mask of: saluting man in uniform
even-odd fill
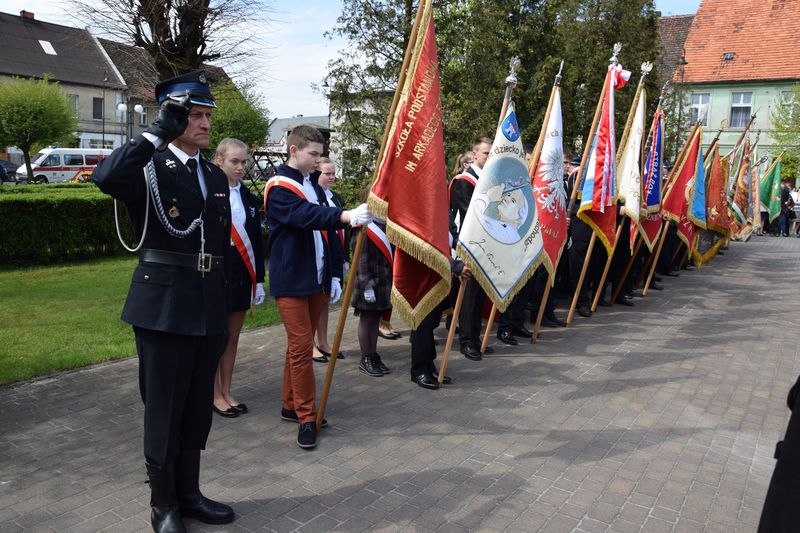
[[[181,516],[188,516],[206,523],[224,524],[235,520],[232,508],[204,497],[199,490],[200,450],[204,450],[212,421],[213,383],[219,359],[225,347],[228,310],[225,264],[229,250],[231,219],[227,180],[223,171],[200,156],[200,149],[208,146],[214,101],[202,70],[161,82],[154,89],[161,108],[156,121],[143,133],[115,151],[97,167],[92,178],[102,191],[125,203],[135,234],[143,242],[121,318],[133,326],[138,354],[140,392],[145,406],[144,425],[144,452],[151,491],[151,523],[156,532],[185,532]]]

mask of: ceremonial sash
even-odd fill
[[[469,173],[463,173],[454,177],[451,181],[448,187],[448,196],[452,195],[452,188],[457,180],[467,180],[474,188],[477,184],[477,179]]]
[[[251,281],[251,287],[252,295],[255,296],[256,284],[256,266],[254,253],[251,241],[243,225],[232,222],[231,233],[231,239],[233,242],[244,263]]]
[[[308,198],[303,188],[295,181],[293,179],[282,176],[275,176],[268,180],[264,192],[264,206],[265,214],[267,211],[267,201],[270,190],[276,186],[284,187],[300,197],[313,204],[319,205],[317,199],[313,199]],[[328,231],[312,230],[319,232],[325,242],[329,244],[329,238]],[[343,247],[344,239],[343,229],[340,238]]]
[[[390,244],[384,231],[373,222],[370,222],[365,229],[367,236],[370,240],[382,253],[390,265],[393,265],[393,252]]]

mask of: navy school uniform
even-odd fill
[[[261,220],[259,212],[260,202],[252,192],[242,183],[238,189],[245,212],[245,230],[252,246],[255,264],[256,283],[264,283],[265,277],[265,272],[262,239]],[[246,266],[240,254],[234,245],[230,246],[230,276],[231,312],[242,311],[250,309],[253,292],[252,282]],[[229,194],[237,194],[232,190]]]

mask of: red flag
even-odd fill
[[[730,222],[728,214],[727,196],[725,186],[727,182],[726,169],[727,165],[723,165],[722,161],[719,154],[719,148],[715,145],[712,155],[706,196],[707,206],[707,228],[727,236],[730,232]]]
[[[688,205],[691,200],[692,180],[697,172],[698,162],[701,153],[700,146],[702,130],[699,126],[695,126],[687,142],[689,149],[684,151],[684,157],[677,163],[676,176],[663,202],[663,208],[664,216],[678,223],[678,236],[687,246],[691,250],[694,243],[695,233],[695,226],[688,218]]]
[[[393,269],[392,304],[401,317],[413,328],[450,292],[450,249],[449,244],[447,179],[444,153],[437,51],[431,3],[427,2],[422,15],[407,73],[396,109],[389,126],[389,135],[378,171],[378,177],[372,188],[368,202],[372,211],[387,220],[387,238],[397,246]]]
[[[588,161],[584,170],[581,188],[581,202],[577,216],[592,228],[603,243],[609,254],[613,252],[616,235],[616,190],[615,167],[616,163],[614,105],[614,91],[623,88],[630,76],[630,72],[622,70],[621,65],[610,66],[604,83],[606,87],[601,114],[592,143]]]

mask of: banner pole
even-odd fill
[[[442,385],[445,375],[449,354],[450,353],[460,312],[462,305],[467,280],[462,280],[457,295],[450,326],[440,366],[438,381],[439,385]]]
[[[578,282],[574,292],[569,311],[566,322],[568,326],[571,323],[577,303],[582,285],[584,281],[591,255],[597,236],[595,232],[592,233],[582,267]]]
[[[598,285],[592,305],[591,311],[595,313],[600,298],[604,291],[604,286],[613,258],[616,248],[622,232],[623,225],[621,222],[617,228],[614,244],[611,251],[608,255],[606,263]]]
[[[613,292],[612,297],[610,301],[611,304],[614,304],[620,292],[624,282],[627,277],[638,254],[642,244],[643,240],[640,235],[637,235],[636,245],[629,261],[627,262],[626,267],[622,275],[618,280],[616,289]]]
[[[333,355],[329,360],[318,409],[316,423],[316,430],[319,435],[324,417],[336,363],[345,324],[355,282],[355,277],[363,248],[365,237],[365,231],[361,231],[358,236],[352,259],[346,287],[342,298],[337,326],[331,351]],[[402,89],[405,83],[407,71],[416,42],[424,8],[430,0],[420,0],[414,22],[405,53],[393,99],[387,119],[387,124],[382,137],[381,146],[370,183],[370,187],[375,182],[385,151],[391,124],[399,102]]]
[[[659,258],[664,244],[668,227],[668,221],[662,225],[661,233],[658,245],[655,254],[651,254],[652,262],[648,276],[642,292],[642,297],[646,296],[653,278],[657,264]]]
[[[546,307],[546,303],[548,299],[552,284],[555,282],[554,275],[548,275],[548,280],[543,293],[534,326],[534,330],[531,337],[531,345],[537,339],[541,328],[541,324]]]

